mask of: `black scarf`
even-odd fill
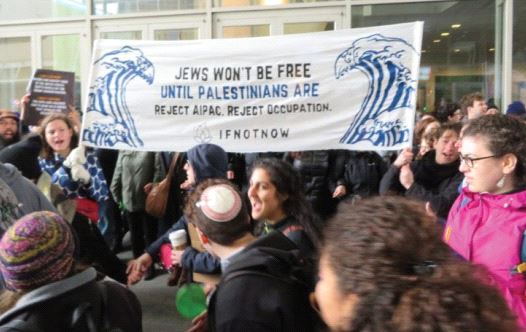
[[[415,179],[415,182],[421,184],[428,189],[437,189],[440,183],[446,179],[451,178],[459,172],[460,159],[448,164],[437,164],[435,158],[436,153],[435,150],[431,150],[424,155],[422,159],[412,163],[411,167],[413,171]]]

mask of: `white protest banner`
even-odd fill
[[[132,41],[96,40],[90,77],[87,108],[83,119],[82,140],[86,145],[118,149],[157,151],[184,151],[198,143],[207,142],[216,144],[231,152],[285,151],[331,149],[368,150],[394,150],[411,145],[413,128],[423,23],[417,22],[387,26],[272,37],[183,41]]]

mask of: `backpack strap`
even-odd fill
[[[75,308],[72,314],[71,322],[70,327],[73,331],[77,328],[84,322],[86,323],[89,332],[97,332],[96,324],[95,324],[93,316],[93,306],[88,302],[83,302]]]
[[[14,319],[0,327],[0,332],[43,332],[37,326],[30,321],[26,321],[21,319]]]
[[[282,230],[282,233],[286,236],[288,236],[289,233],[297,231],[302,231],[305,229],[301,226],[296,224],[293,224],[289,226]]]
[[[521,263],[514,267],[511,272],[514,273],[520,273],[522,274],[526,272],[526,231],[524,231],[522,240],[520,256],[521,260]]]
[[[80,304],[74,311],[72,315],[72,320],[71,327],[73,331],[77,326],[84,318],[89,332],[98,332],[102,331],[107,332],[122,332],[122,330],[118,328],[111,328],[109,317],[110,317],[108,309],[108,298],[107,285],[103,282],[97,282],[96,285],[98,290],[101,297],[101,330],[99,330],[93,316],[93,307],[90,303],[86,302]]]
[[[112,332],[123,332],[123,330],[119,328],[113,328],[112,329],[109,317],[110,319],[110,313],[108,309],[109,308],[108,303],[108,296],[107,285],[103,282],[97,282],[97,285],[99,289],[101,295],[102,301],[101,306],[102,304],[102,327],[103,331]]]
[[[299,283],[304,284],[303,282],[296,278],[291,275],[287,277],[273,275],[265,272],[253,270],[240,270],[228,274],[221,280],[221,284],[229,281],[237,277],[250,275],[259,276],[267,278],[271,278],[282,281],[283,282],[291,284]]]
[[[256,276],[278,280],[282,282],[294,285],[299,285],[308,289],[311,287],[308,282],[308,281],[303,278],[303,275],[298,276],[297,274],[299,266],[296,268],[292,268],[289,273],[283,274],[278,275],[269,273],[264,271],[256,270],[238,270],[224,275],[220,281],[219,286],[231,280],[240,276],[245,276],[249,275]]]
[[[102,316],[103,325],[102,327],[104,331],[110,331],[110,325],[109,318],[108,320],[109,314],[107,309],[108,297],[107,292],[107,288],[104,282],[97,282],[97,286],[99,290],[101,296],[102,302],[102,312],[103,318]]]

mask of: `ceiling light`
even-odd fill
[[[442,41],[440,39],[436,39],[432,41],[434,42],[432,43],[438,43]]]
[[[456,53],[459,53],[460,51],[460,49],[454,49],[455,54]]]
[[[495,50],[495,48],[490,48],[489,50],[490,52],[494,52]]]
[[[446,37],[444,36],[448,36],[451,34],[448,32],[444,32],[439,35]]]
[[[460,28],[461,26],[461,24],[453,24],[452,23],[451,28],[456,29]]]

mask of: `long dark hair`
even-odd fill
[[[70,143],[70,150],[78,146],[79,138],[78,134],[75,130],[74,125],[70,118],[66,115],[62,113],[54,113],[47,116],[42,120],[41,125],[41,129],[40,134],[42,142],[42,147],[40,152],[40,156],[45,159],[49,159],[53,157],[54,153],[53,149],[51,147],[47,142],[45,135],[46,127],[52,122],[56,120],[60,120],[66,123],[67,127],[72,130],[72,135]]]
[[[304,193],[303,183],[299,173],[288,163],[279,159],[273,158],[263,158],[255,161],[252,168],[252,172],[257,169],[263,169],[268,173],[271,183],[275,186],[278,193],[286,198],[282,204],[282,209],[286,216],[293,217],[303,228],[305,232],[313,244],[317,247],[320,241],[321,234],[320,225],[320,221],[313,210],[311,205],[307,200]]]
[[[345,204],[329,222],[324,231],[324,238],[321,253],[336,276],[338,292],[345,296],[352,293],[360,299],[350,315],[346,331],[503,331],[516,331],[515,320],[502,297],[497,290],[478,281],[475,276],[483,272],[453,256],[450,250],[440,237],[436,221],[428,215],[420,203],[411,201],[401,197],[376,197],[365,199],[355,205]]]

